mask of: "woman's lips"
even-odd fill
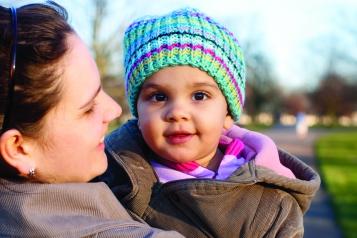
[[[100,150],[104,150],[105,148],[105,144],[104,143],[100,143],[98,146],[98,147]]]
[[[190,140],[193,136],[193,134],[187,133],[173,133],[166,136],[167,142],[170,144],[181,144],[185,143]]]

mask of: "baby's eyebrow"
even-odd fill
[[[153,88],[159,88],[163,86],[160,85],[155,83],[149,82],[148,83],[144,83],[142,87],[142,89]]]
[[[219,90],[219,88],[217,84],[216,83],[204,82],[195,82],[191,84],[191,87],[198,88],[206,87],[210,87],[210,88]],[[156,84],[158,83],[152,82],[146,82],[148,83],[144,83],[143,87],[142,85],[142,90],[153,89],[165,89],[166,87],[166,85]]]
[[[197,82],[192,85],[195,87],[210,87],[215,89],[219,89],[217,84],[213,83],[201,82]]]

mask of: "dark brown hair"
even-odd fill
[[[67,13],[65,9],[53,2],[48,2],[44,4],[32,4],[26,5],[17,9],[17,42],[15,80],[15,84],[12,105],[7,116],[10,120],[6,129],[14,128],[18,130],[25,136],[38,139],[42,133],[43,120],[48,111],[59,103],[61,93],[61,82],[59,78],[62,73],[59,66],[59,62],[68,50],[67,40],[68,34],[75,32],[67,22]],[[13,41],[12,36],[11,17],[9,9],[0,6],[0,116],[3,116],[6,109],[8,81],[10,66],[11,45]],[[0,176],[2,177],[4,165],[0,158]]]

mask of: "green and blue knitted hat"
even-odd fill
[[[136,106],[139,93],[144,81],[153,74],[163,68],[172,66],[183,65],[188,65],[204,71],[214,79],[225,97],[231,115],[234,120],[238,120],[241,114],[244,103],[245,95],[245,65],[242,51],[236,38],[226,28],[202,13],[195,9],[188,8],[175,11],[166,15],[142,19],[135,22],[128,27],[125,33],[124,40],[124,47],[125,85],[130,109],[133,115],[137,117],[137,108]]]

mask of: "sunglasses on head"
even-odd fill
[[[10,67],[8,81],[7,80],[8,88],[8,93],[6,107],[3,120],[1,127],[3,132],[4,132],[4,130],[8,128],[10,120],[10,114],[12,106],[14,90],[15,82],[16,57],[17,45],[17,13],[16,8],[12,7],[8,10],[10,11],[11,19],[12,39],[10,60]]]

